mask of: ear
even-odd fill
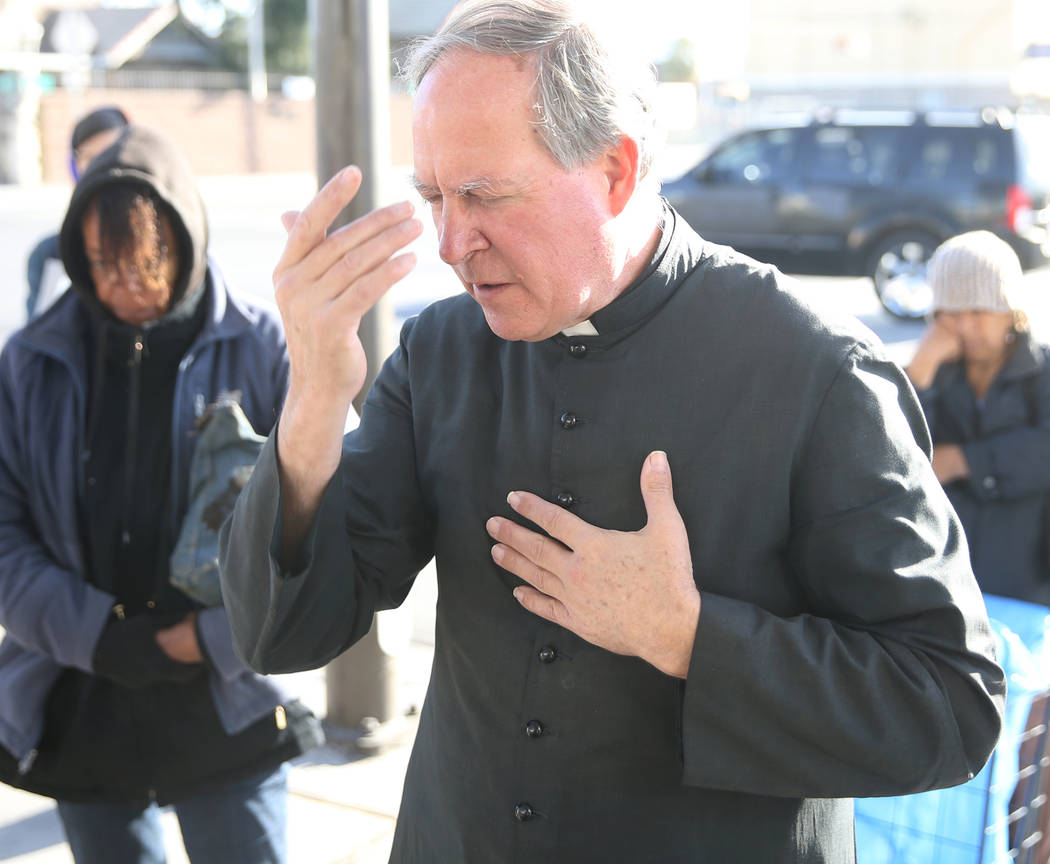
[[[637,142],[627,135],[621,135],[618,145],[607,150],[603,156],[603,167],[609,190],[609,205],[613,216],[617,216],[625,209],[639,183],[639,150]]]

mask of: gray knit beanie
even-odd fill
[[[939,246],[928,263],[927,278],[933,293],[932,311],[984,310],[1007,313],[1015,309],[1011,294],[1015,292],[1022,275],[1020,263],[1017,255],[1007,243],[989,231],[981,230],[961,234],[949,239]]]

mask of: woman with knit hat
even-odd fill
[[[1009,675],[1012,696],[1007,703],[1007,729],[1013,713],[1018,734],[1028,712],[1031,695],[1050,687],[1050,655],[1047,651],[1050,609],[1050,539],[1047,535],[1047,499],[1050,487],[1050,348],[1035,341],[1017,296],[1022,274],[1018,257],[1007,243],[988,231],[974,231],[948,239],[933,253],[927,271],[933,295],[933,316],[906,371],[919,393],[933,440],[933,468],[963,524],[974,572],[985,596],[989,617],[1020,637],[1031,656],[1027,669]],[[1014,838],[1027,837],[1040,828],[1044,835],[1034,860],[1046,861],[1050,851],[1050,813],[1031,808],[1028,817],[1010,828]],[[1027,729],[1046,721],[1047,703],[1041,695],[1031,708]],[[1020,782],[1011,811],[1024,799],[1031,800],[1036,789]],[[1036,741],[1021,750],[1021,765],[1032,764]]]
[[[1050,367],[1047,348],[1033,340],[1027,316],[1016,301],[1022,271],[1017,256],[1008,244],[988,231],[974,231],[949,239],[936,250],[927,267],[933,295],[933,318],[907,371],[921,398],[933,441],[933,467],[964,525],[976,577],[984,592],[1050,607],[1050,562],[1046,556],[1044,502],[1050,487]]]

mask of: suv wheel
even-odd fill
[[[941,241],[930,233],[918,229],[897,231],[882,238],[873,245],[868,261],[867,271],[873,280],[876,293],[883,306],[894,316],[907,319],[921,318],[928,313],[932,304],[932,292],[926,280],[926,264]]]

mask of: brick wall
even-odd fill
[[[197,175],[311,172],[315,170],[315,102],[289,99],[279,95],[270,95],[265,102],[254,103],[245,91],[153,89],[89,89],[80,92],[57,90],[41,95],[38,116],[41,151],[41,178],[44,183],[63,183],[69,181],[69,138],[76,119],[96,107],[113,103],[124,109],[134,121],[161,129],[176,139],[189,158]],[[391,159],[394,166],[411,163],[411,105],[407,97],[395,94],[391,103]]]

